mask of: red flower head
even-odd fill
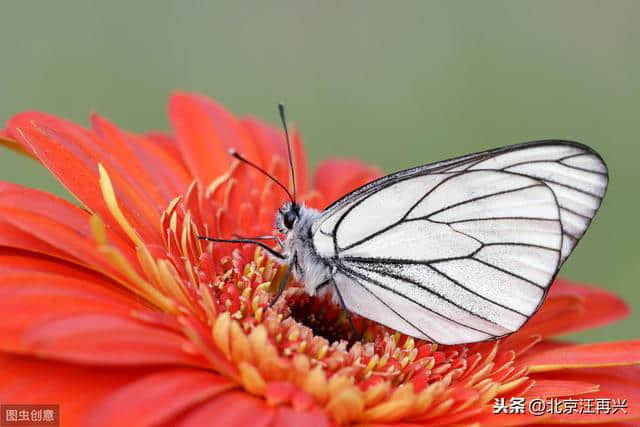
[[[522,330],[500,341],[449,347],[418,341],[356,316],[356,327],[364,332],[362,341],[353,336],[342,311],[326,298],[308,297],[295,282],[273,308],[268,305],[285,270],[254,246],[199,241],[198,235],[231,238],[234,234],[253,236],[272,233],[275,213],[287,196],[260,173],[228,155],[231,147],[291,188],[283,132],[254,118],[237,118],[204,96],[180,93],[170,98],[169,115],[174,134],[151,133],[142,135],[124,131],[100,116],[91,116],[91,130],[45,113],[27,112],[14,116],[0,136],[2,143],[39,161],[78,199],[82,208],[49,194],[8,183],[0,183],[0,366],[0,403],[60,403],[63,425],[256,425],[263,426],[364,424],[429,425],[467,424],[594,423],[626,422],[640,417],[640,369],[640,341],[576,344],[551,339],[558,334],[600,326],[622,318],[628,310],[619,298],[599,289],[558,280],[540,311]],[[329,160],[317,168],[311,186],[307,180],[307,165],[299,133],[292,131],[293,157],[300,201],[320,209],[343,194],[379,176],[378,170],[353,160]],[[546,404],[543,414],[515,410],[520,397]],[[581,410],[570,411],[574,400]]]

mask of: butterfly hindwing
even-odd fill
[[[597,154],[579,144],[562,142],[540,142],[512,146],[399,172],[370,183],[345,196],[327,209],[313,226],[313,243],[319,256],[332,260],[337,269],[334,279],[348,309],[407,334],[440,343],[453,344],[480,341],[506,335],[520,328],[535,312],[541,303],[555,274],[584,232],[598,207],[606,189],[606,167]]]

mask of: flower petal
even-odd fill
[[[0,145],[10,149],[11,150],[29,157],[33,157],[32,153],[28,152],[20,143],[14,140],[6,130],[0,128]]]
[[[277,128],[266,124],[261,120],[251,117],[245,117],[241,121],[252,141],[258,154],[261,166],[267,169],[281,182],[291,190],[290,173],[288,161],[288,154],[285,136],[283,130]],[[298,194],[302,195],[307,193],[308,189],[308,182],[307,177],[308,173],[306,156],[302,139],[295,127],[290,127],[290,137],[292,148],[293,163],[295,171]],[[277,157],[281,163],[277,170],[270,169],[273,165],[267,160]]]
[[[158,205],[161,210],[175,197],[184,193],[192,180],[180,158],[173,157],[160,146],[150,139],[129,133],[125,133],[108,120],[93,113],[91,120],[93,130],[108,143],[113,155],[123,166],[143,186],[144,190],[150,194]]]
[[[553,285],[546,300],[540,309],[518,334],[539,334],[545,336],[549,336],[571,332],[575,332],[602,326],[615,322],[627,316],[629,312],[629,308],[621,298],[605,290],[591,286],[573,283],[559,278]]]
[[[147,243],[161,242],[157,226],[164,204],[158,203],[158,199],[153,197],[148,185],[143,185],[144,180],[140,171],[128,169],[121,162],[121,158],[111,156],[111,148],[107,142],[93,133],[70,122],[42,113],[23,113],[15,116],[8,122],[8,128],[12,135],[27,149],[33,151],[38,159],[57,177],[59,181],[89,209],[105,220],[109,219],[110,215],[99,191],[97,166],[100,162],[109,173],[114,183],[120,204],[128,220],[134,224]]]
[[[68,202],[50,194],[8,183],[0,182],[0,242],[3,245],[37,252],[71,261],[113,276],[119,276],[118,272],[106,258],[99,253],[90,228],[90,216],[87,212]],[[106,234],[109,243],[117,248],[133,265],[137,265],[137,256],[131,245],[118,234],[109,229]]]
[[[256,398],[245,392],[237,391],[231,391],[217,397],[205,403],[183,415],[173,420],[171,424],[177,427],[197,427],[209,425],[215,420],[215,424],[220,426],[249,427],[267,427],[271,426],[276,416],[276,412],[275,408],[270,407],[261,399]]]
[[[597,404],[597,399],[602,399],[605,403],[620,399],[626,401],[626,409],[619,408],[613,413],[602,412],[594,414],[583,413],[579,414],[556,414],[546,422],[557,423],[612,423],[618,421],[640,420],[640,367],[632,366],[602,369],[595,368],[585,369],[576,369],[562,372],[556,371],[538,375],[542,378],[553,380],[576,381],[587,381],[599,385],[600,391],[580,395],[580,399],[594,399],[594,410]]]
[[[229,154],[229,149],[234,149],[251,160],[255,160],[257,156],[251,144],[247,144],[247,138],[243,129],[232,115],[220,105],[201,95],[184,93],[174,93],[169,100],[169,118],[177,139],[179,148],[191,173],[204,188],[220,176],[227,172],[233,159]]]
[[[30,404],[60,404],[61,417],[64,421],[65,426],[83,426],[87,412],[96,403],[115,390],[149,371],[149,368],[102,368],[88,367],[1,353],[0,354],[0,372],[2,372],[2,385],[0,389],[0,402],[8,402]]]
[[[518,365],[528,365],[530,372],[542,372],[570,368],[603,367],[622,366],[640,364],[640,341],[623,341],[610,343],[595,343],[571,345],[564,345],[558,348],[542,350],[540,346],[536,347],[536,351],[529,352],[518,360]]]
[[[179,334],[168,330],[163,325],[159,327],[143,324],[134,318],[134,310],[145,311],[144,307],[130,301],[91,282],[50,274],[29,272],[4,275],[0,286],[0,310],[5,318],[0,328],[0,348],[5,351],[28,354],[36,354],[43,357],[89,364],[113,365],[172,364],[200,366],[209,366],[205,359],[188,345],[189,341]]]
[[[236,385],[225,378],[208,371],[188,369],[171,369],[152,373],[137,380],[115,391],[89,413],[86,422],[87,426],[112,426],[116,425],[129,426],[158,425],[188,408],[222,393]]]
[[[340,159],[333,159],[322,162],[316,169],[313,180],[313,188],[318,190],[324,196],[326,205],[328,205],[349,192],[381,176],[380,170],[356,160]]]
[[[285,406],[278,409],[274,422],[271,427],[307,426],[322,427],[328,427],[333,425],[325,412],[319,409],[314,409],[307,411],[302,411],[291,408]]]
[[[510,414],[500,413],[494,414],[493,412],[492,406],[487,406],[484,413],[473,419],[475,425],[488,426],[499,426],[504,427],[513,426],[534,425],[538,425],[539,423],[546,422],[551,417],[547,416],[537,416],[528,412],[524,414]]]
[[[140,300],[116,282],[96,272],[66,261],[44,255],[12,248],[0,247],[0,282],[4,288],[11,286],[9,281],[10,277],[17,278],[31,275],[35,278],[42,278],[43,282],[50,278],[69,278],[74,282],[85,286],[93,293],[100,295],[105,295],[112,299],[128,305],[130,309],[146,307],[145,302]],[[15,292],[21,291],[21,287],[16,287]]]
[[[566,396],[574,396],[589,393],[597,392],[599,389],[599,385],[583,381],[573,381],[562,379],[543,379],[536,379],[533,387],[528,390],[526,394],[527,396],[544,398]]]

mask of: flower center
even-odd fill
[[[301,293],[297,293],[287,297],[286,301],[289,311],[289,316],[301,324],[310,328],[314,335],[324,337],[330,343],[338,342],[342,340],[346,341],[351,345],[362,338],[351,327],[342,308],[334,304],[328,295],[322,297],[312,296]],[[357,318],[355,324],[361,324],[360,318]]]

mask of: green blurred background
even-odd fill
[[[515,142],[553,137],[581,141],[599,150],[610,166],[611,184],[602,209],[585,238],[561,271],[564,277],[609,288],[624,297],[636,312],[628,320],[596,331],[574,335],[579,340],[631,339],[640,336],[639,240],[640,122],[638,115],[640,104],[640,1],[431,2],[423,1],[289,1],[274,2],[80,1],[53,2],[37,1],[3,2],[0,30],[0,120],[4,121],[16,112],[28,109],[44,110],[86,124],[89,112],[96,111],[135,131],[166,127],[166,98],[174,88],[198,91],[216,98],[238,114],[252,114],[277,122],[275,103],[283,99],[287,103],[289,118],[301,128],[313,164],[328,156],[356,156],[390,171]],[[64,190],[42,167],[5,150],[0,155],[0,179],[64,194]]]

